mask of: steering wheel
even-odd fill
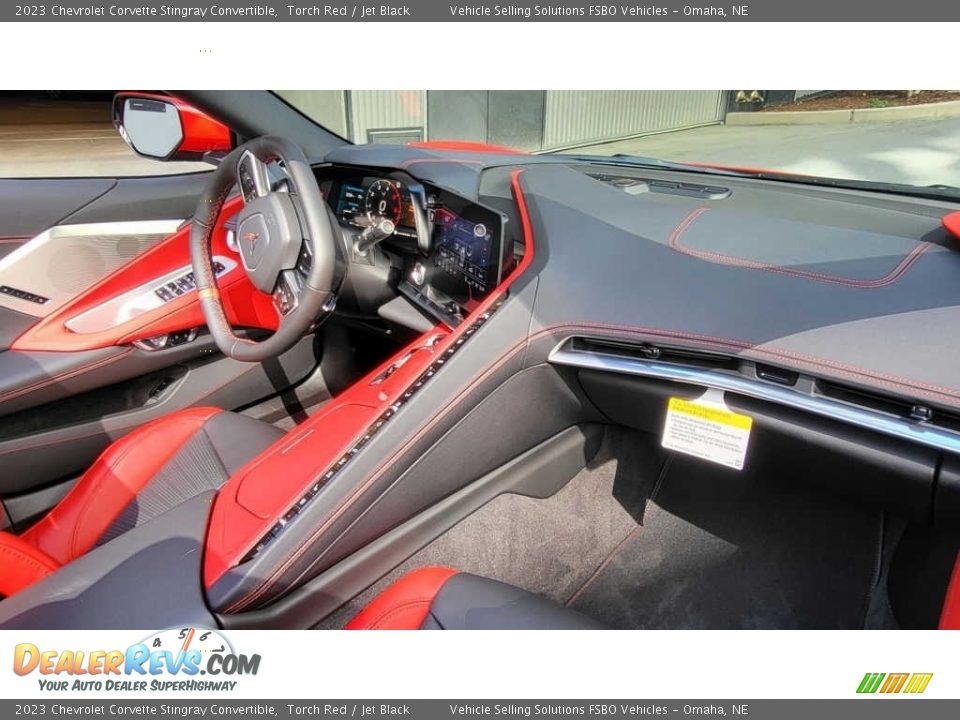
[[[201,197],[193,217],[190,239],[191,260],[202,311],[217,347],[226,355],[240,361],[257,362],[276,356],[291,348],[317,320],[332,311],[343,272],[340,258],[339,225],[324,201],[307,158],[297,145],[281,137],[263,136],[249,141],[230,152],[217,167]],[[211,238],[225,200],[236,184],[240,185],[244,205],[237,217],[235,234],[243,266],[255,288],[272,296],[280,318],[280,326],[271,336],[261,341],[238,337],[227,318],[217,285],[211,252]],[[272,191],[266,165],[273,160],[282,163],[291,184],[290,192]],[[306,273],[297,268],[302,249],[312,257]]]

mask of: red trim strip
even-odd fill
[[[941,221],[944,228],[954,236],[955,238],[960,239],[960,211],[957,211],[944,216]]]
[[[527,155],[527,152],[500,145],[476,142],[455,140],[436,140],[432,141],[418,142],[409,143],[409,146],[421,148],[445,151],[460,151],[495,154],[504,154]]]
[[[754,174],[760,174],[776,176],[782,176],[790,178],[798,178],[813,177],[808,174],[764,168],[746,166],[730,165],[704,162],[686,161],[684,164],[699,167],[724,170]]]
[[[441,164],[445,163],[449,164],[470,165],[474,165],[481,168],[487,165],[481,160],[458,158],[449,158],[438,157],[434,158],[417,158],[403,161],[399,166],[405,169],[417,164]]]

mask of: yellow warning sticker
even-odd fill
[[[739,470],[743,468],[752,427],[753,418],[729,410],[723,401],[722,393],[708,392],[703,396],[693,401],[670,397],[661,445],[665,448],[700,458]]]

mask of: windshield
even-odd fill
[[[836,91],[832,90],[577,91],[569,90],[523,91],[361,91],[278,91],[279,95],[311,119],[354,143],[405,143],[436,140],[463,140],[501,145],[529,152],[609,156],[637,156],[681,163],[697,163],[836,179],[913,186],[960,186],[960,92],[923,90]]]

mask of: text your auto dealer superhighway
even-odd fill
[[[49,7],[52,16],[66,19],[75,18],[104,17],[130,18],[132,19],[153,17],[170,19],[193,17],[197,18],[214,17],[255,17],[272,18],[277,16],[276,11],[273,7],[254,5],[243,7],[227,7],[215,4],[207,6],[186,7],[169,5],[158,6],[89,5],[77,7],[70,7],[54,4]]]

